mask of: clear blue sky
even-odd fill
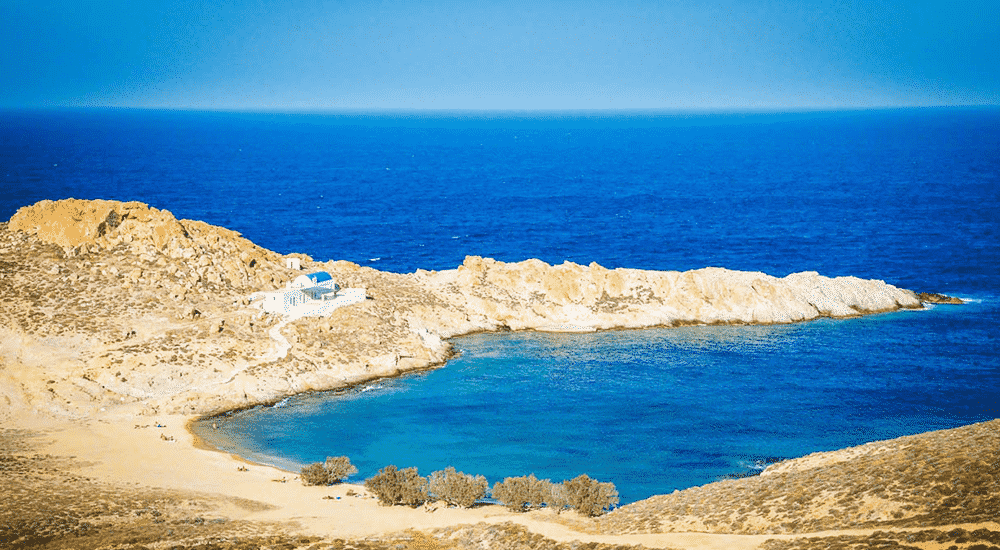
[[[852,107],[973,104],[1000,104],[1000,2],[949,0],[828,1],[810,0],[687,0],[639,2],[512,0],[445,1],[195,0],[0,0],[0,107],[103,106],[289,110],[358,108],[513,109],[695,108],[710,109]]]

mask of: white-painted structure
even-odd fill
[[[351,288],[342,290],[333,280],[328,272],[315,272],[301,275],[290,282],[285,289],[268,292],[259,292],[250,296],[251,304],[267,312],[293,317],[315,317],[326,316],[339,307],[364,301],[367,297],[364,289]]]

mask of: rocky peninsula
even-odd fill
[[[680,506],[677,495],[653,498],[616,511],[600,521],[534,513],[515,516],[493,509],[421,511],[380,509],[357,488],[323,512],[316,509],[331,489],[270,482],[292,474],[254,465],[247,469],[233,457],[197,447],[185,424],[198,416],[272,402],[294,394],[339,388],[366,380],[441,365],[451,356],[450,337],[480,331],[512,330],[579,331],[707,324],[773,324],[922,308],[922,301],[947,301],[949,297],[916,293],[878,281],[801,272],[783,277],[713,268],[682,272],[659,272],[566,263],[553,266],[535,259],[512,264],[471,256],[457,269],[397,275],[343,261],[318,262],[302,254],[281,255],[257,246],[234,231],[176,217],[139,202],[65,200],[42,202],[20,209],[0,230],[0,419],[8,490],[31,494],[53,493],[43,506],[24,501],[0,519],[0,535],[29,548],[31,513],[83,515],[110,546],[87,542],[86,547],[135,547],[103,536],[117,529],[159,534],[141,544],[167,539],[183,547],[260,536],[259,545],[292,548],[372,547],[463,548],[467,546],[514,547],[519,539],[539,547],[558,547],[576,539],[604,547],[811,547],[801,534],[821,532],[866,541],[886,527],[974,526],[988,534],[965,541],[992,540],[1000,525],[976,510],[997,509],[997,469],[970,469],[962,489],[982,496],[978,500],[960,499],[968,513],[915,521],[934,506],[910,508],[881,494],[891,505],[849,492],[828,509],[838,510],[858,498],[871,510],[890,510],[858,520],[800,522],[801,528],[786,528],[788,511],[735,522],[736,503],[720,493]],[[255,292],[279,288],[303,272],[327,271],[343,286],[365,289],[369,299],[320,318],[289,319],[256,310],[247,298]],[[955,474],[969,464],[997,464],[1000,426],[995,422],[930,436],[942,456],[953,456],[953,440],[970,437],[977,442],[946,470]],[[122,519],[106,525],[93,518],[108,516],[59,503],[60,475],[96,495],[126,494],[136,483],[136,504],[120,509]],[[203,522],[163,531],[161,523],[135,523],[156,500],[176,525],[197,515]],[[824,470],[782,467],[779,476],[793,476],[808,494],[807,477],[821,486],[831,481]],[[899,450],[888,467],[908,468],[913,457]],[[777,511],[791,502],[785,496],[759,505]],[[208,515],[224,521],[217,530],[201,530]],[[45,544],[57,544],[69,535],[55,527]],[[874,456],[866,451],[844,460],[855,465]],[[288,258],[297,259],[302,271],[287,267]],[[368,547],[357,540],[379,534]],[[885,444],[906,450],[911,442]],[[918,475],[912,482],[936,484]]]

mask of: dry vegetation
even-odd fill
[[[760,550],[811,550],[815,549],[834,550],[866,550],[870,549],[899,550],[917,550],[925,548],[938,548],[950,550],[1000,550],[1000,532],[986,529],[969,530],[958,528],[948,530],[890,531],[877,531],[869,535],[848,535],[821,537],[806,537],[783,541],[767,540]]]
[[[922,434],[837,452],[812,456],[772,466],[761,476],[720,482],[642,501],[619,509],[598,521],[602,530],[609,533],[647,533],[691,530],[718,533],[805,533],[837,529],[924,527],[994,521],[1000,516],[1000,419],[952,430]]]
[[[431,533],[432,539],[439,546],[430,546],[426,548],[464,550],[478,550],[486,548],[509,549],[561,550],[639,550],[643,546],[595,543],[569,542],[557,542],[535,533],[531,532],[522,526],[511,523],[495,524],[481,524],[467,526],[460,526],[436,530]],[[416,545],[412,548],[422,548]]]
[[[361,540],[345,540],[319,541],[303,547],[312,550],[476,550],[499,549],[536,550],[641,550],[644,546],[596,543],[566,542],[559,542],[531,532],[522,526],[512,523],[492,524],[481,523],[473,525],[466,525],[433,530],[429,532],[409,531],[378,537],[372,537]]]
[[[517,548],[547,550],[613,550],[634,548],[621,545],[558,543],[513,524],[458,526],[425,533],[412,531],[358,540],[327,539],[295,535],[293,526],[232,520],[218,513],[222,503],[217,497],[148,488],[108,485],[74,473],[75,459],[34,453],[41,436],[24,430],[0,430],[0,493],[4,496],[0,510],[0,548],[10,549],[139,550],[239,550],[262,549],[285,550],[476,550],[484,548]],[[228,504],[250,509],[260,509],[263,505],[254,501],[229,500]]]
[[[216,512],[223,502],[214,497],[147,488],[108,485],[74,473],[75,461],[71,458],[38,454],[34,452],[39,436],[22,430],[0,430],[0,494],[4,497],[0,510],[0,548],[76,549],[169,547],[198,548],[288,548],[287,544],[305,542],[301,538],[289,536],[285,525],[231,521]],[[227,504],[257,510],[263,505],[253,501],[231,500]]]

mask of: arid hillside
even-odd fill
[[[0,391],[7,403],[71,415],[84,414],[92,408],[139,403],[149,412],[165,411],[206,413],[266,402],[299,392],[333,388],[375,376],[393,375],[399,370],[436,364],[448,357],[448,344],[411,331],[399,314],[409,303],[434,301],[433,295],[414,289],[405,277],[376,271],[345,262],[315,263],[305,256],[296,255],[308,270],[329,270],[342,285],[366,288],[371,301],[338,311],[329,319],[286,322],[248,306],[248,296],[255,291],[278,288],[302,272],[285,268],[282,256],[256,246],[232,231],[174,217],[138,203],[69,200],[43,203],[19,211],[8,224],[0,225],[0,293],[4,299],[0,308],[0,359],[5,363]]]
[[[845,529],[908,528],[997,521],[1000,508],[1000,419],[956,429],[927,433],[831,452],[816,454],[771,465],[760,476],[723,481],[655,497],[617,509],[599,520],[602,530],[617,533],[649,533],[679,531],[755,534],[796,534]]]

